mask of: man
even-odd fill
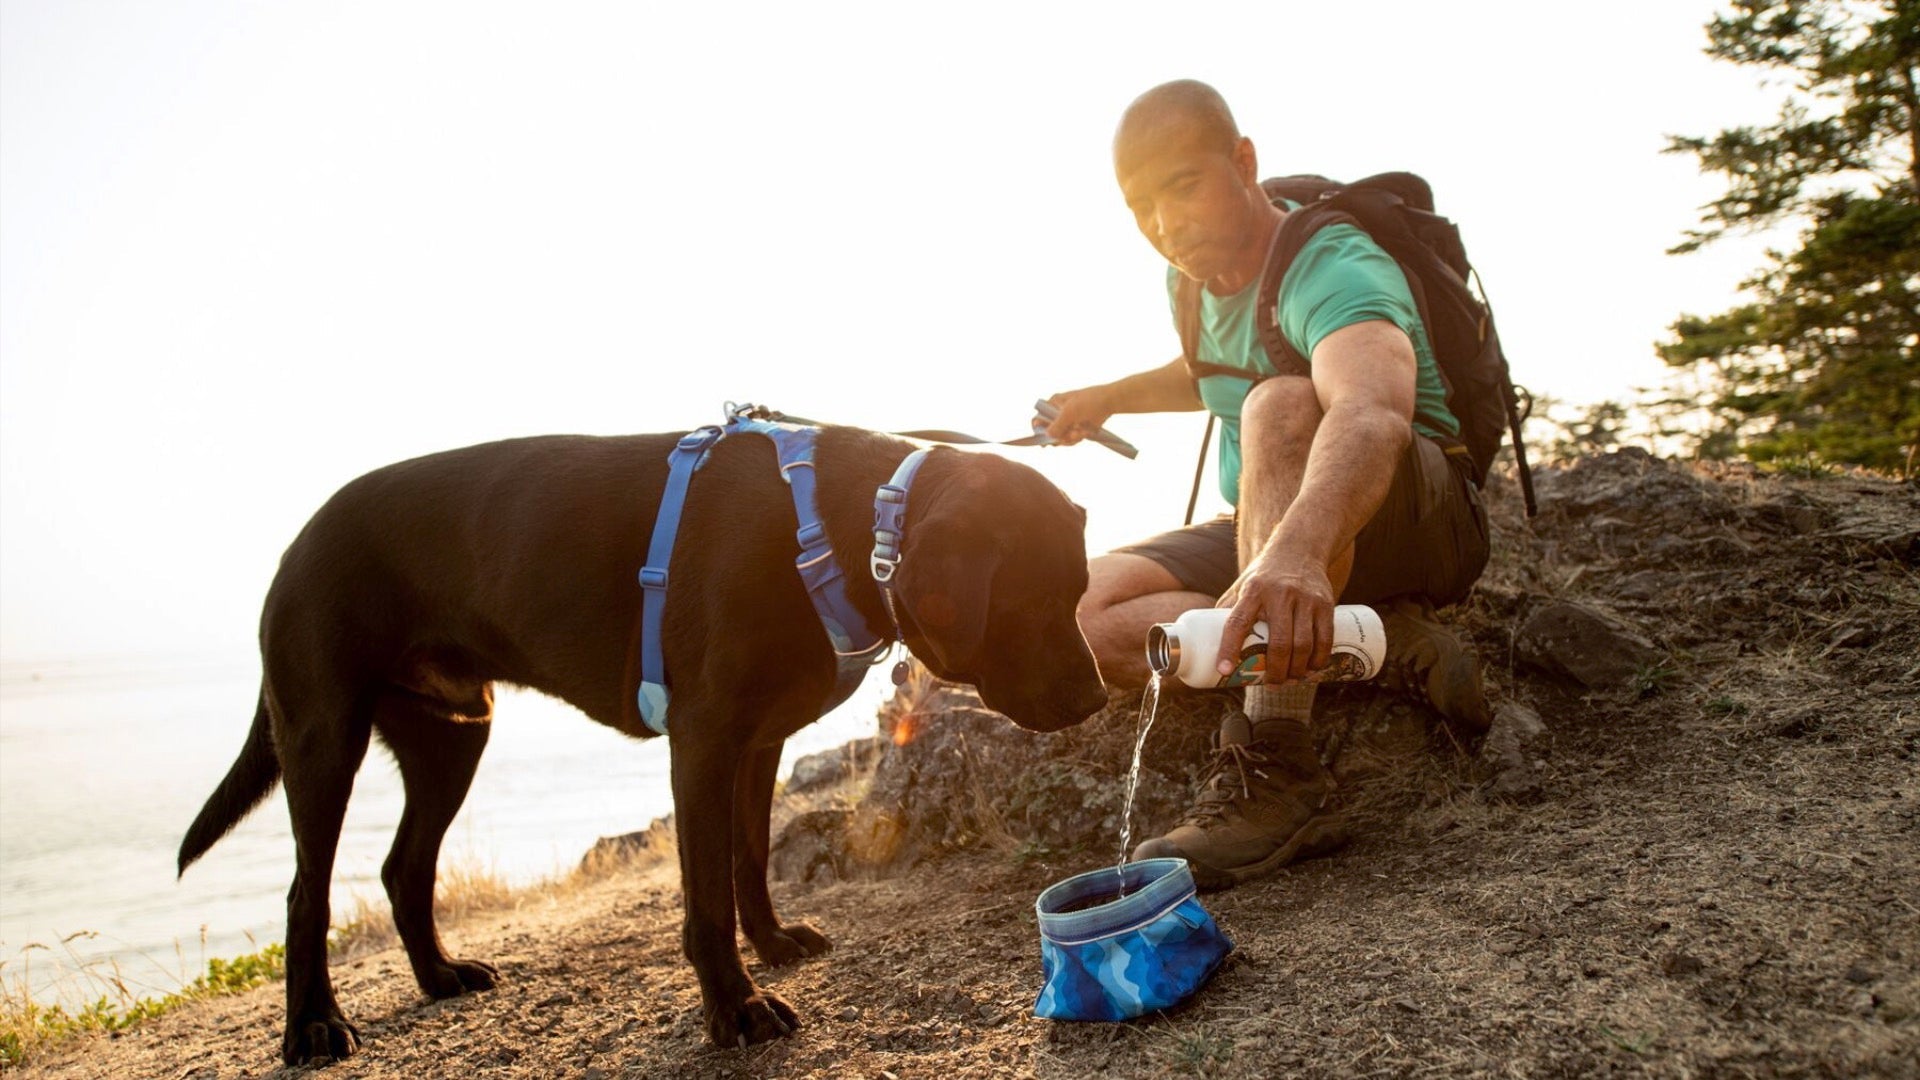
[[[1315,232],[1289,268],[1280,290],[1279,327],[1310,365],[1310,376],[1275,375],[1255,330],[1255,298],[1270,246],[1288,210],[1270,203],[1258,184],[1255,152],[1218,93],[1203,83],[1181,80],[1151,89],[1126,109],[1113,142],[1116,177],[1139,229],[1168,263],[1170,296],[1182,276],[1202,284],[1196,361],[1247,372],[1193,379],[1182,359],[1116,381],[1057,394],[1051,437],[1076,442],[1116,413],[1209,408],[1221,421],[1219,472],[1222,491],[1237,512],[1094,558],[1079,617],[1108,683],[1139,685],[1145,682],[1144,638],[1147,627],[1198,607],[1231,607],[1220,651],[1219,670],[1231,671],[1242,639],[1258,619],[1270,625],[1265,681],[1245,689],[1244,709],[1228,710],[1210,775],[1195,805],[1172,830],[1135,848],[1134,857],[1185,856],[1202,886],[1225,887],[1336,846],[1342,836],[1331,802],[1335,782],[1316,754],[1310,728],[1314,672],[1328,664],[1335,602],[1373,604],[1382,613],[1388,642],[1384,684],[1426,699],[1451,722],[1480,731],[1490,722],[1475,659],[1459,641],[1432,621],[1432,606],[1460,601],[1487,562],[1486,515],[1463,463],[1436,441],[1458,433],[1415,301],[1396,262],[1356,228],[1337,224]]]

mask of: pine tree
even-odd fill
[[[1703,171],[1727,177],[1726,194],[1703,209],[1702,224],[1672,251],[1690,252],[1734,229],[1766,228],[1790,219],[1805,219],[1798,252],[1768,252],[1771,263],[1743,285],[1754,299],[1715,316],[1684,315],[1672,325],[1673,340],[1657,346],[1667,365],[1706,373],[1706,398],[1689,403],[1713,418],[1712,430],[1695,432],[1696,449],[1709,456],[1741,452],[1755,461],[1820,466],[1847,463],[1912,477],[1920,451],[1920,88],[1920,0],[1738,0],[1708,25],[1709,56],[1791,75],[1794,90],[1774,125],[1727,129],[1710,138],[1672,137],[1668,151],[1695,154]]]

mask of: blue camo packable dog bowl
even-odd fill
[[[1211,975],[1234,946],[1200,904],[1187,861],[1177,858],[1157,858],[1128,863],[1118,873],[1110,867],[1069,877],[1043,891],[1036,903],[1042,950],[1044,984],[1033,1009],[1037,1017],[1081,1021],[1120,1021],[1170,1007],[1192,995]]]

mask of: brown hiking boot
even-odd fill
[[[1379,680],[1384,688],[1401,691],[1429,705],[1459,731],[1478,735],[1489,729],[1492,718],[1482,688],[1479,663],[1469,647],[1434,620],[1432,609],[1425,602],[1408,598],[1380,606],[1386,642],[1386,654]]]
[[[1223,720],[1216,755],[1196,803],[1171,831],[1137,845],[1131,858],[1181,857],[1188,861],[1196,883],[1203,889],[1222,889],[1271,872],[1291,862],[1336,850],[1346,838],[1330,802],[1336,783],[1314,753],[1306,726],[1287,722],[1252,724],[1237,707]]]

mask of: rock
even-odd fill
[[[1661,962],[1661,969],[1664,974],[1674,977],[1681,977],[1697,974],[1705,968],[1703,962],[1694,956],[1681,952],[1674,952],[1666,955]]]
[[[1785,492],[1768,501],[1745,509],[1743,517],[1750,528],[1793,536],[1808,536],[1822,531],[1830,524],[1819,506],[1805,496],[1795,492]]]
[[[970,688],[941,684],[919,671],[881,713],[885,737],[861,802],[851,811],[798,815],[773,843],[769,870],[782,881],[873,879],[903,872],[941,851],[987,842],[1011,842],[1064,851],[1117,843],[1139,708],[1138,696],[1122,696],[1080,726],[1047,735],[1026,731],[985,707]],[[1136,837],[1174,818],[1190,798],[1193,776],[1207,763],[1207,737],[1216,726],[1222,701],[1217,695],[1165,694],[1148,741],[1134,815]]]
[[[830,786],[855,775],[860,769],[869,767],[878,757],[885,742],[878,735],[798,758],[783,789],[790,793],[806,792]]]
[[[1515,648],[1521,662],[1545,673],[1575,681],[1592,690],[1622,689],[1632,686],[1660,662],[1664,655],[1651,641],[1616,617],[1586,605],[1564,600],[1551,600],[1535,609],[1519,628]]]
[[[1650,538],[1680,533],[1697,534],[1704,528],[1731,520],[1736,514],[1734,503],[1725,491],[1674,462],[1661,461],[1639,447],[1625,447],[1610,453],[1580,459],[1569,468],[1535,473],[1535,482],[1542,513],[1581,519],[1598,516],[1630,524],[1639,537]],[[1628,539],[1616,531],[1606,537],[1615,544]]]
[[[1540,796],[1544,787],[1535,765],[1537,745],[1545,736],[1545,725],[1534,710],[1514,702],[1504,702],[1496,708],[1493,722],[1484,740],[1479,757],[1483,767],[1490,775],[1487,792],[1493,797],[1516,802],[1532,801]]]
[[[669,855],[674,852],[676,843],[673,818],[670,814],[656,819],[644,829],[616,836],[599,838],[583,857],[580,864],[582,870],[652,854]]]
[[[852,812],[846,809],[822,809],[795,815],[769,848],[768,873],[773,880],[823,884],[847,880],[855,876],[847,857],[847,838]]]

